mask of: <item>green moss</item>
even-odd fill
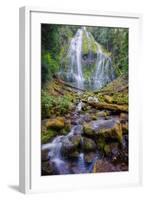
[[[85,31],[83,31],[82,39],[83,37],[82,42],[82,53],[83,55],[87,55],[89,52],[88,38],[87,37]]]
[[[94,54],[98,53],[97,52],[97,43],[91,34],[90,41],[91,49]]]
[[[41,135],[41,143],[43,144],[48,142],[57,135],[57,132],[51,129],[49,129],[45,132],[42,132]]]
[[[41,99],[41,109],[42,119],[51,117],[51,116],[55,114],[59,116],[59,115],[63,115],[67,113],[68,113],[68,111],[72,109],[73,105],[72,102],[74,97],[70,95],[56,97],[55,95],[50,95],[48,91],[46,90],[42,90]],[[53,92],[53,88],[52,86],[52,90]]]
[[[128,94],[117,93],[113,95],[113,103],[120,104],[128,104]]]

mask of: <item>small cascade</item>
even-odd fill
[[[53,164],[55,170],[57,174],[61,174],[80,173],[87,173],[92,171],[92,166],[93,168],[92,162],[91,164],[87,164],[85,160],[85,157],[83,149],[81,148],[83,144],[83,140],[82,133],[83,126],[81,125],[74,125],[68,134],[64,136],[56,136],[53,140],[53,141],[47,144],[43,144],[41,148],[42,148],[43,152],[44,150],[48,150],[48,161],[52,164]],[[80,137],[81,135],[80,145],[81,145],[80,149],[76,158],[72,160],[65,157],[64,158],[63,149],[66,148],[72,148],[73,142],[72,144],[72,139],[75,137]],[[76,112],[78,112],[81,110],[82,106],[82,102],[79,102],[76,109]],[[78,117],[80,117],[80,114],[78,113]]]
[[[77,106],[76,108],[76,112],[80,112],[82,109],[83,104],[82,101],[80,101]]]
[[[78,168],[81,172],[82,173],[86,173],[87,171],[86,165],[84,157],[84,153],[80,153],[79,156],[77,166],[78,164]]]

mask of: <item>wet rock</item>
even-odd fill
[[[93,173],[105,172],[109,172],[120,171],[120,169],[119,168],[115,166],[111,163],[107,161],[101,160],[97,160],[93,168]]]
[[[48,161],[44,162],[42,162],[42,167],[41,165],[42,173],[41,171],[42,175],[51,175],[56,174],[55,168],[53,164],[54,163],[52,163]]]
[[[80,144],[81,140],[81,136],[79,135],[75,135],[71,136],[62,141],[61,153],[64,157],[68,157],[69,154],[72,154],[77,151],[78,148]]]
[[[128,134],[128,123],[124,123],[123,125],[122,123],[122,130],[123,134]]]
[[[110,128],[106,128],[104,127],[99,129],[98,133],[98,137],[104,137],[107,141],[108,139],[115,140],[116,140],[121,143],[122,141],[123,134],[122,133],[122,127],[119,121],[118,121]]]
[[[83,126],[81,125],[77,125],[74,129],[74,135],[82,135],[83,133]]]
[[[106,156],[109,156],[114,157],[118,155],[120,150],[118,144],[119,143],[109,143],[111,144],[106,144],[104,147],[104,152]]]
[[[44,149],[46,150],[41,150],[41,158],[42,162],[47,161],[48,161],[48,149]]]
[[[66,158],[71,159],[78,159],[79,155],[79,152],[78,151],[74,151],[74,152],[67,154],[66,153]]]
[[[95,151],[96,149],[96,144],[93,140],[89,138],[83,137],[82,140],[82,147],[83,151],[87,152],[91,151]]]
[[[92,120],[97,120],[98,117],[96,116],[98,115],[92,114],[91,116]]]
[[[91,103],[98,103],[99,101],[97,97],[88,97],[88,102]]]
[[[70,141],[73,145],[74,146],[78,147],[81,141],[81,136],[79,135],[74,135],[69,138]]]
[[[84,158],[86,163],[92,163],[96,156],[96,153],[92,152],[87,152],[89,153],[85,153]]]
[[[46,124],[46,127],[49,128],[57,130],[59,130],[63,128],[64,128],[65,124],[65,119],[62,117],[58,117],[54,119],[49,119]]]
[[[86,122],[90,122],[92,119],[92,117],[88,114],[84,114],[86,115],[82,116],[83,121]]]
[[[94,136],[95,132],[93,127],[92,124],[88,123],[84,123],[83,126],[84,134],[88,136]]]
[[[127,121],[128,121],[128,114],[126,113],[120,113],[120,120],[123,124],[124,123]]]
[[[100,111],[97,113],[97,117],[106,117],[107,115],[108,114],[104,111]]]

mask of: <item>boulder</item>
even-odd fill
[[[93,140],[89,138],[83,137],[82,140],[82,147],[83,151],[88,152],[97,150],[96,149],[96,144]]]
[[[104,111],[100,111],[97,113],[97,117],[106,117],[107,115],[108,114]]]
[[[83,126],[84,134],[88,136],[94,136],[95,132],[93,127],[91,123],[84,123]]]
[[[114,166],[114,165],[107,161],[101,160],[97,160],[95,164],[94,165],[93,169],[93,173],[106,172],[110,172],[119,171],[119,169]]]
[[[118,121],[112,126],[114,127],[108,128],[104,128],[104,127],[100,129],[99,128],[98,135],[98,139],[99,137],[103,137],[107,140],[109,139],[112,140],[116,140],[120,142],[121,144],[123,135],[122,132],[122,127],[120,122]]]
[[[50,119],[46,122],[46,127],[49,128],[57,130],[63,129],[65,125],[65,119],[62,117],[56,117],[58,118]]]
[[[69,154],[74,156],[75,155],[75,151],[76,153],[81,142],[81,136],[79,135],[74,135],[69,137],[68,137],[63,140],[62,143],[61,152],[62,156],[67,157],[69,157]]]
[[[86,163],[90,163],[89,164],[93,162],[96,157],[96,153],[92,152],[87,152],[89,153],[85,153],[84,158]]]
[[[41,150],[41,160],[42,162],[47,161],[48,161],[48,149],[44,149],[46,150]]]
[[[123,125],[122,123],[122,130],[123,134],[128,134],[128,123],[124,123]]]
[[[128,114],[126,113],[120,113],[120,121],[123,123],[127,121],[128,121]]]

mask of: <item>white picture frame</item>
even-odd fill
[[[140,87],[138,72],[141,67],[140,63],[141,37],[141,25],[142,17],[140,14],[122,13],[91,11],[60,11],[43,8],[24,7],[20,9],[20,149],[19,147],[20,155],[19,159],[20,171],[20,185],[19,187],[21,192],[26,193],[56,191],[79,189],[96,189],[100,187],[106,187],[129,186],[140,185],[142,178],[142,139],[140,125],[140,109],[137,98]],[[48,23],[82,25],[117,27],[124,27],[129,28],[129,108],[129,167],[129,172],[100,173],[94,174],[49,176],[41,177],[40,172],[40,113],[40,55],[40,23]]]

